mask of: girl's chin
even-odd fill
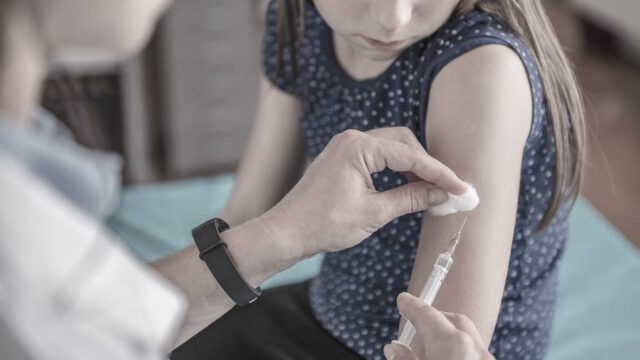
[[[399,47],[395,47],[391,49],[383,48],[377,48],[373,46],[366,42],[359,42],[357,47],[363,55],[372,60],[377,61],[387,61],[392,60],[396,58],[407,48],[407,44],[402,44],[403,46]]]
[[[402,51],[402,49],[392,51],[372,49],[370,48],[366,48],[362,50],[362,54],[371,60],[376,61],[389,61],[394,59],[398,57]]]

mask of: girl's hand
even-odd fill
[[[446,191],[458,194],[464,192],[467,186],[447,167],[427,154],[418,142],[412,132],[405,128],[385,128],[366,133],[350,129],[335,136],[311,164],[302,178],[290,192],[273,208],[261,217],[273,235],[289,243],[287,247],[303,258],[319,252],[337,251],[354,246],[392,220],[402,215],[423,210],[446,200]],[[412,173],[421,180],[384,192],[376,192],[370,175],[386,168],[396,171]]]
[[[485,360],[494,359],[492,355],[485,349],[478,331],[472,321],[464,315],[441,312],[425,303],[416,297],[404,292],[398,298],[398,306],[400,313],[412,323],[416,330],[416,341],[412,343],[413,350],[399,343],[393,343],[385,347],[384,351],[387,360],[429,360],[433,359],[444,360]]]

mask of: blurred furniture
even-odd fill
[[[170,174],[180,176],[234,166],[243,150],[247,131],[253,119],[257,92],[259,45],[257,38],[256,14],[249,1],[222,0],[191,0],[176,3],[160,28],[160,42],[159,50],[161,82],[160,107],[165,121],[166,155],[166,169]]]
[[[90,54],[74,53],[64,59],[65,70],[49,80],[44,92],[43,104],[70,126],[78,141],[89,147],[115,151],[123,155],[125,160],[125,182],[130,183],[150,182],[199,174],[209,174],[233,170],[241,157],[254,116],[259,70],[261,16],[264,3],[260,0],[246,1],[224,0],[177,1],[161,21],[149,45],[143,53],[122,66]]]
[[[241,156],[254,115],[257,91],[259,55],[259,5],[257,1],[213,0],[177,1],[161,23],[155,38],[147,52],[124,67],[123,87],[125,107],[125,153],[128,166],[127,176],[131,182],[142,182],[216,172],[233,169]]]
[[[73,132],[77,141],[81,144],[90,148],[114,151],[120,153],[124,152],[122,132],[123,118],[120,88],[120,77],[115,67],[96,69],[85,69],[83,74],[56,74],[46,80],[42,97],[41,104],[69,127]]]

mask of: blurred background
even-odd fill
[[[190,229],[204,219],[212,217],[222,208],[233,182],[232,174],[241,157],[254,116],[264,1],[210,0],[178,1],[162,21],[150,45],[142,55],[121,67],[78,58],[76,68],[50,78],[44,94],[44,105],[70,126],[79,142],[91,147],[115,151],[125,158],[125,190],[121,206],[108,224],[144,260],[152,260],[176,250],[190,242]],[[547,0],[545,4],[563,44],[575,64],[587,103],[589,143],[584,189],[571,219],[571,238],[562,269],[556,331],[549,359],[636,359],[640,358],[640,244],[640,0]],[[311,277],[320,262],[317,257],[273,279],[270,285]]]

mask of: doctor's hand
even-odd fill
[[[441,312],[425,303],[418,298],[407,293],[402,293],[398,298],[398,307],[402,315],[413,324],[416,330],[416,336],[421,340],[413,343],[419,343],[413,350],[399,343],[392,343],[384,348],[385,357],[390,360],[494,360],[493,356],[485,349],[478,331],[472,321],[464,315],[454,314]]]
[[[402,215],[425,210],[431,205],[437,205],[447,200],[446,191],[458,194],[465,192],[468,186],[447,167],[429,155],[420,144],[411,131],[403,127],[378,129],[365,133],[354,130],[348,130],[335,136],[311,164],[300,181],[277,205],[262,216],[267,226],[272,223],[271,229],[280,239],[291,239],[288,245],[304,257],[320,252],[337,251],[354,246],[392,220]],[[370,175],[388,167],[394,171],[411,173],[420,180],[383,192],[376,192]]]

